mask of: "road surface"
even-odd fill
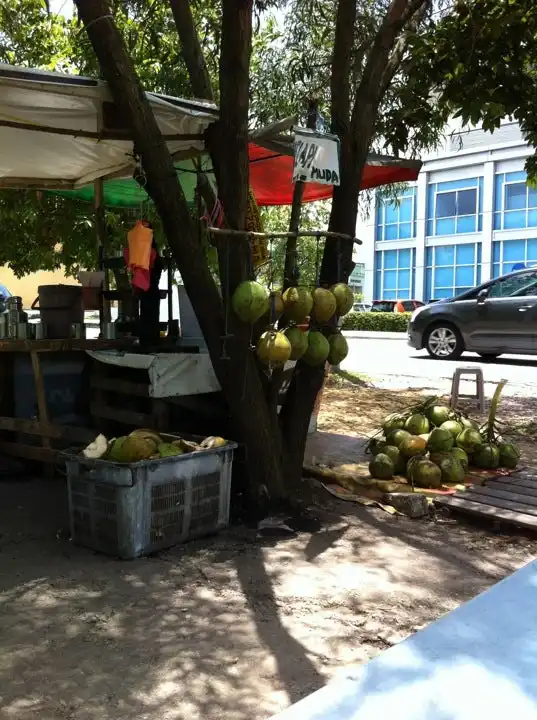
[[[483,362],[476,354],[466,353],[457,361],[432,360],[425,351],[415,351],[406,344],[406,335],[399,339],[347,338],[349,346],[349,353],[346,359],[341,365],[341,370],[367,375],[373,379],[382,378],[390,379],[390,385],[403,387],[423,385],[430,386],[440,385],[445,386],[458,366],[479,367],[483,369],[485,383],[496,383],[503,379],[507,379],[510,392],[516,389],[525,394],[537,393],[537,356],[502,356],[494,362]]]

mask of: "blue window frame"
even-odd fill
[[[443,299],[455,296],[479,284],[481,279],[481,243],[465,243],[463,244],[431,247],[426,248],[426,300]]]
[[[482,230],[482,177],[476,177],[462,180],[430,184],[428,190],[428,207],[427,236],[446,235],[452,235],[476,232]]]
[[[530,187],[527,183],[527,177],[524,171],[508,173],[497,174],[495,179],[494,218],[494,229],[503,230],[537,227],[537,189]]]
[[[521,266],[528,267],[532,267],[537,265],[537,238],[528,238],[530,239],[497,241],[493,242],[493,250],[492,254],[493,264],[493,277],[497,277],[511,272],[515,269],[520,269]]]
[[[374,299],[379,300],[390,300],[411,299],[414,293],[415,271],[415,248],[375,251],[375,276]]]
[[[415,237],[416,207],[416,189],[413,187],[408,188],[398,197],[396,202],[390,202],[378,197],[377,200],[376,223],[376,241],[409,239]]]

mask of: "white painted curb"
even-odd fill
[[[374,339],[397,340],[407,341],[407,332],[387,332],[365,331],[343,331],[343,335],[348,339]]]

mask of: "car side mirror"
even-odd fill
[[[486,288],[480,291],[477,296],[477,303],[480,305],[484,305],[487,299],[489,292],[490,291]]]

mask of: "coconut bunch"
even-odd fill
[[[348,354],[347,342],[342,334],[328,324],[337,318],[347,314],[352,307],[354,298],[352,291],[345,283],[338,283],[330,289],[316,288],[312,291],[305,286],[289,287],[283,294],[278,291],[269,292],[264,286],[254,281],[245,281],[239,285],[233,294],[231,302],[233,310],[240,320],[253,325],[269,313],[269,327],[260,337],[257,344],[257,354],[261,363],[269,368],[282,368],[286,362],[302,360],[310,366],[322,366],[327,362],[333,365],[339,365]],[[278,319],[281,327],[276,329]]]
[[[503,441],[497,431],[496,416],[500,394],[503,386],[500,382],[491,405],[488,422],[482,429],[474,420],[461,413],[457,413],[442,405],[434,398],[412,408],[405,413],[390,415],[384,419],[381,431],[368,443],[368,450],[373,456],[369,468],[372,476],[381,479],[389,479],[396,475],[404,475],[413,485],[426,488],[440,488],[444,483],[457,484],[463,481],[470,465],[481,469],[516,468],[521,455],[515,445]]]

